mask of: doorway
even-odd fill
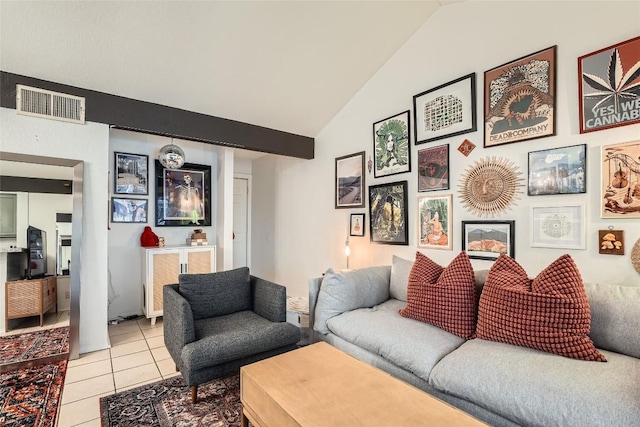
[[[250,266],[250,176],[247,175],[235,174],[234,178],[233,193],[233,231],[234,235],[233,246],[233,268],[237,268],[246,266]]]

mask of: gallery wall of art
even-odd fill
[[[278,281],[286,285],[291,295],[306,295],[306,279],[321,275],[327,268],[346,269],[345,242],[349,238],[349,268],[391,263],[393,254],[412,260],[418,250],[444,266],[462,250],[474,250],[476,233],[497,229],[501,236],[511,233],[503,250],[514,255],[532,277],[564,253],[572,255],[587,282],[640,285],[640,275],[632,265],[631,252],[640,235],[634,190],[637,176],[625,163],[603,159],[602,153],[624,149],[626,155],[634,155],[634,144],[607,149],[603,147],[640,141],[640,126],[631,113],[616,125],[586,132],[578,97],[600,84],[591,77],[591,89],[579,89],[578,58],[605,82],[609,80],[607,66],[598,68],[596,52],[640,36],[638,2],[460,2],[443,7],[383,66],[316,138],[316,158],[310,162],[282,158],[277,166],[276,189],[275,269]],[[475,99],[476,129],[465,110],[461,111],[458,130],[439,124],[431,93],[441,94],[439,102],[446,102],[448,95],[462,93],[463,105]],[[337,169],[338,160],[364,152],[365,164],[358,179]],[[621,230],[624,255],[603,251],[602,230]],[[622,77],[640,58],[630,58],[624,45],[615,54],[622,57],[611,81],[632,85]],[[605,210],[607,185],[602,176],[611,170],[611,184],[617,172],[630,182],[613,187],[618,206]],[[478,252],[472,261],[475,269],[489,269],[496,254],[491,249]],[[351,213],[366,215],[365,236],[350,236]],[[360,189],[365,205],[352,207],[353,199],[340,200],[340,194],[352,196]],[[430,238],[434,225],[447,228],[447,241]],[[556,71],[543,85],[537,80],[545,63]],[[597,109],[592,101],[584,113],[605,116],[608,108]],[[470,94],[464,76],[475,75],[475,90]],[[425,127],[424,111],[431,111],[433,128]],[[448,183],[442,183],[441,166],[447,162]],[[617,24],[602,26],[603,15]],[[377,219],[372,239],[371,215]],[[419,133],[414,129],[416,116],[420,121]],[[628,188],[632,201],[620,192]],[[620,207],[632,209],[631,215],[624,214]],[[407,237],[396,235],[406,226]],[[554,180],[544,178],[553,168]],[[368,200],[374,187],[376,200]],[[598,107],[606,107],[612,100],[606,100]],[[385,168],[397,169],[386,175]],[[391,138],[394,148],[386,148]],[[549,167],[539,162],[541,156]]]

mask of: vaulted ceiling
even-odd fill
[[[315,137],[354,95],[413,33],[440,7],[452,1],[173,1],[2,1],[0,5],[0,69],[4,71],[253,124],[306,136]]]

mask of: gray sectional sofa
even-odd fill
[[[330,271],[324,277],[309,279],[310,324],[315,340],[322,340],[443,400],[492,425],[507,426],[640,426],[640,286],[625,286],[585,283],[591,311],[591,338],[608,362],[593,362],[572,359],[524,347],[478,339],[465,340],[429,324],[400,316],[398,311],[405,306],[407,281],[412,262],[394,256],[392,265],[372,267],[336,274]],[[479,294],[487,274],[486,270],[475,273]]]

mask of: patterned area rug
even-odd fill
[[[50,363],[68,359],[69,347],[69,327],[63,327],[59,328],[49,329],[39,331],[0,337],[0,373],[9,371],[15,369],[38,364]]]
[[[241,415],[240,390],[239,375],[236,374],[209,382],[198,387],[198,401],[195,405],[191,403],[190,389],[179,376],[101,398],[100,404],[102,427],[108,427],[139,426],[137,427],[185,426],[231,427],[241,425]]]
[[[26,426],[43,427],[56,427],[58,409],[62,394],[67,365],[67,360],[57,362],[22,368],[0,374],[0,425],[10,427]]]

